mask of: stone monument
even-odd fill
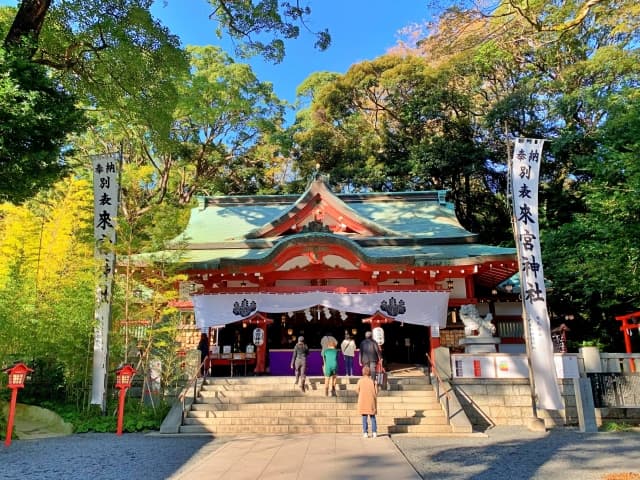
[[[465,338],[459,339],[459,344],[465,346],[465,353],[495,353],[497,350],[496,345],[500,343],[500,338],[492,336],[496,333],[496,326],[491,322],[493,314],[489,313],[482,318],[474,304],[467,304],[460,307],[459,316],[465,326]]]

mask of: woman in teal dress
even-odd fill
[[[329,396],[329,384],[331,384],[331,395],[336,397],[336,392],[335,388],[336,384],[336,378],[338,362],[338,357],[337,342],[333,340],[328,343],[328,344],[326,349],[322,352],[324,367],[325,385],[325,395]]]

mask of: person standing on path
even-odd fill
[[[322,354],[324,367],[323,367],[325,379],[325,396],[329,396],[329,386],[331,386],[331,395],[335,397],[336,395],[336,379],[338,359],[337,341],[329,341],[326,348]]]
[[[372,373],[369,366],[365,365],[362,370],[362,377],[357,381],[356,390],[358,394],[358,411],[362,417],[363,437],[368,438],[368,420],[370,417],[371,423],[372,438],[377,438],[377,424],[376,420],[377,406],[377,389],[371,376]]]
[[[372,332],[368,330],[365,334],[365,339],[361,342],[359,347],[360,351],[359,363],[361,367],[368,366],[369,368],[369,375],[375,375],[377,365],[381,357],[380,354],[380,350],[378,345],[372,338]]]
[[[307,357],[309,353],[309,348],[304,342],[304,337],[299,335],[297,344],[294,347],[291,362],[291,367],[295,372],[295,385],[298,385],[298,381],[300,380],[300,387],[303,393],[305,392],[306,370]]]
[[[353,376],[353,364],[356,346],[354,339],[351,338],[348,332],[345,332],[345,337],[341,344],[341,350],[343,355],[345,367],[345,375],[349,376]]]

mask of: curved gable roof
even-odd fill
[[[192,210],[189,222],[184,232],[172,240],[170,244],[185,243],[188,249],[202,244],[217,245],[239,243],[259,245],[269,239],[274,241],[286,234],[297,233],[296,226],[313,218],[317,206],[349,225],[351,232],[348,236],[355,240],[393,243],[399,239],[420,241],[422,239],[431,243],[438,243],[440,238],[444,243],[473,243],[477,236],[461,226],[451,205],[444,201],[444,191],[355,194],[334,194],[320,178],[310,182],[306,191],[301,196],[287,195],[241,196],[221,197],[203,197],[199,199],[199,206]]]
[[[337,217],[344,217],[343,221],[355,226],[355,230],[360,234],[368,236],[397,236],[396,232],[388,229],[360,215],[332,192],[320,178],[311,181],[307,189],[289,209],[277,218],[248,234],[247,238],[266,238],[279,236],[284,232],[293,228],[295,231],[295,225],[314,215],[314,210],[318,208],[328,209]]]

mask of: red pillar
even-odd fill
[[[11,398],[10,403],[9,416],[7,426],[7,430],[5,442],[5,446],[11,446],[11,440],[14,421],[15,414],[15,410],[17,398],[17,388],[12,388]]]
[[[127,388],[121,388],[119,394],[118,416],[117,423],[117,430],[116,434],[120,437],[122,434],[123,425],[124,407],[126,392]]]
[[[621,317],[616,317],[616,320],[620,320],[622,323],[620,329],[623,333],[625,348],[627,354],[632,354],[632,348],[631,339],[629,334],[630,328],[629,319],[626,315]],[[630,357],[630,370],[632,373],[636,372],[636,367],[634,359]],[[638,331],[640,334],[640,329]]]
[[[632,351],[631,339],[628,332],[628,328],[624,328],[626,327],[626,323],[623,323],[623,330],[624,338],[626,353],[630,354]]]
[[[632,352],[631,338],[630,337],[628,328],[625,328],[626,324],[626,321],[623,321],[623,330],[625,345],[626,353],[631,354]],[[630,360],[630,369],[632,373],[636,373],[635,362],[633,358],[632,357]]]

